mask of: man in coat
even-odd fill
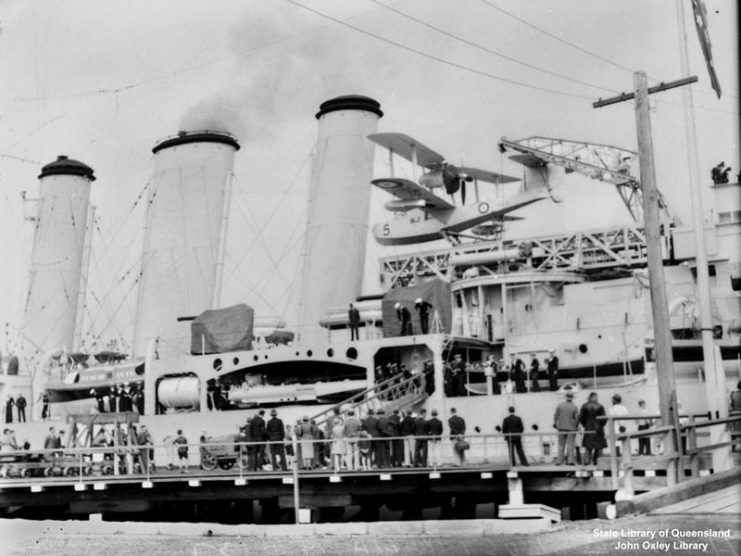
[[[566,400],[558,405],[554,414],[554,428],[558,430],[558,444],[557,465],[562,465],[564,462],[564,448],[566,451],[566,459],[568,465],[575,465],[575,441],[579,420],[578,410],[573,401],[574,395],[572,391],[566,392]]]
[[[254,416],[251,422],[251,434],[253,442],[258,442],[255,448],[255,457],[253,463],[253,471],[261,470],[265,460],[265,444],[263,443],[267,438],[266,424],[264,419],[265,411],[264,409],[260,409],[257,415]]]
[[[371,436],[371,460],[372,466],[378,467],[379,463],[379,453],[381,432],[379,426],[379,421],[374,414],[373,409],[368,409],[366,418],[363,421],[363,428]]]
[[[559,360],[553,348],[549,352],[548,366],[547,367],[549,383],[549,391],[556,391],[558,388],[558,382],[557,384],[559,365]]]
[[[509,415],[503,420],[502,431],[508,444],[510,461],[512,466],[516,466],[515,451],[519,458],[521,465],[528,466],[527,460],[522,445],[521,436],[524,431],[524,426],[521,418],[515,414],[515,407],[509,407]]]
[[[584,429],[584,434],[582,442],[585,452],[583,463],[596,465],[602,450],[606,445],[604,431],[604,423],[597,418],[606,414],[604,407],[598,401],[598,397],[597,393],[593,392],[589,396],[587,402],[581,408],[579,417],[579,421]]]
[[[535,353],[531,353],[531,358],[530,373],[531,385],[530,392],[540,392],[540,387],[538,379],[539,375],[540,363]]]
[[[347,440],[347,452],[348,468],[351,470],[356,470],[360,468],[359,449],[359,438],[362,427],[362,423],[355,415],[355,411],[351,409],[347,411],[347,417],[343,426],[343,432],[344,436]]]
[[[458,459],[461,466],[465,463],[465,450],[458,448],[458,442],[464,440],[466,429],[466,424],[464,419],[458,415],[455,407],[450,409],[451,416],[448,420],[448,424],[450,432],[450,437],[454,447],[454,452]]]
[[[271,462],[273,470],[278,470],[278,457],[280,460],[280,467],[283,471],[287,471],[285,448],[284,444],[285,436],[285,429],[283,421],[277,417],[277,411],[274,407],[270,412],[271,417],[266,426],[267,439],[271,442],[270,449]]]
[[[348,318],[349,326],[351,334],[351,341],[355,341],[359,340],[359,334],[360,314],[358,309],[350,302],[348,314]]]
[[[515,358],[512,371],[512,379],[514,383],[516,393],[526,393],[527,391],[525,371],[525,365],[521,358]]]
[[[427,334],[429,331],[429,316],[432,305],[420,297],[415,300],[415,310],[419,313],[420,325],[422,334]]]
[[[428,438],[429,430],[426,418],[426,409],[421,409],[417,418],[414,423],[415,448],[414,467],[427,467],[428,449]]]
[[[438,417],[438,413],[436,409],[431,410],[431,417],[428,421],[427,424],[428,435],[431,436],[429,443],[429,451],[432,461],[432,465],[439,468],[442,464],[442,458],[441,443],[443,431],[443,424]]]
[[[26,422],[26,418],[25,409],[27,405],[27,402],[25,398],[22,394],[19,394],[16,399],[15,402],[16,407],[18,416],[18,422]]]
[[[414,465],[415,450],[414,443],[414,430],[415,416],[413,412],[407,410],[400,424],[400,433],[404,438],[404,456],[403,465],[406,467],[410,467]]]

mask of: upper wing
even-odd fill
[[[412,201],[423,200],[426,206],[437,209],[449,209],[454,208],[454,205],[436,195],[426,188],[407,179],[393,177],[395,178],[384,178],[372,180],[372,184],[392,194],[399,199],[403,201]]]
[[[367,136],[370,140],[379,145],[408,160],[413,161],[413,151],[416,155],[416,159],[418,164],[424,167],[433,166],[441,163],[445,160],[440,154],[427,147],[415,139],[407,135],[399,133],[375,133]]]
[[[520,178],[517,178],[477,168],[456,166],[460,173],[465,174],[477,180],[498,184],[503,183],[510,183],[520,181]]]

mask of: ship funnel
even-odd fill
[[[316,116],[319,122],[317,146],[314,159],[307,230],[305,240],[298,330],[302,344],[307,345],[326,339],[326,332],[318,324],[329,309],[354,302],[361,293],[364,269],[374,154],[374,146],[367,136],[376,132],[378,121],[383,114],[377,101],[364,96],[350,95],[335,98],[322,103]]]
[[[39,176],[39,191],[35,215],[31,219],[36,224],[29,268],[28,288],[24,305],[20,333],[25,369],[32,373],[48,360],[50,355],[61,350],[72,351],[78,312],[82,281],[84,256],[90,206],[91,183],[95,180],[92,167],[61,154],[56,161],[44,165]]]
[[[197,315],[213,307],[218,284],[217,267],[226,229],[225,201],[232,179],[235,154],[240,147],[236,139],[228,134],[220,132],[181,132],[162,141],[152,149],[155,155],[154,174],[149,187],[146,224],[133,344],[134,356],[145,356],[151,339],[158,339],[158,355],[181,355],[190,351],[190,327],[188,322],[178,322],[179,317]]]

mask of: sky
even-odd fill
[[[275,315],[295,323],[301,250],[313,149],[318,131],[314,115],[320,103],[339,94],[363,94],[379,100],[385,113],[378,130],[408,133],[451,160],[520,177],[522,169],[497,150],[501,138],[517,139],[536,135],[637,148],[633,102],[593,109],[592,101],[632,90],[633,71],[646,71],[652,84],[681,78],[676,2],[635,0],[458,0],[368,0],[182,1],[0,0],[0,275],[0,320],[11,338],[20,322],[33,227],[25,220],[21,191],[35,197],[40,167],[64,154],[87,163],[95,169],[92,199],[96,211],[85,327],[90,334],[126,342],[131,340],[144,208],[137,200],[153,174],[152,146],[181,129],[225,129],[237,136],[242,148],[237,154],[222,298],[223,306],[246,301],[262,316]],[[724,93],[719,100],[712,91],[691,17],[690,1],[685,2],[690,71],[700,79],[693,87],[699,167],[709,217],[709,169],[722,160],[739,171],[739,120],[737,3],[729,0],[706,0],[715,64]],[[509,237],[524,237],[602,227],[631,221],[613,188],[605,184],[571,175],[559,190],[560,204],[544,201],[517,213],[527,219],[508,226]],[[681,90],[676,89],[651,96],[651,113],[658,185],[679,219],[690,224],[689,183]],[[380,249],[369,237],[365,292],[378,293],[376,258],[401,253],[399,248]],[[370,225],[383,217],[384,194],[373,191]],[[386,172],[380,150],[376,155],[378,175]]]

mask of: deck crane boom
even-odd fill
[[[643,222],[641,191],[639,179],[632,174],[637,174],[638,153],[628,150],[608,145],[572,141],[561,139],[534,136],[514,141],[502,137],[500,148],[504,153],[508,148],[517,152],[511,159],[530,167],[544,166],[552,164],[565,168],[566,173],[576,172],[591,178],[615,185],[620,196],[634,220],[642,226]],[[659,204],[666,221],[674,225],[680,224],[672,213],[663,197],[659,192]]]

